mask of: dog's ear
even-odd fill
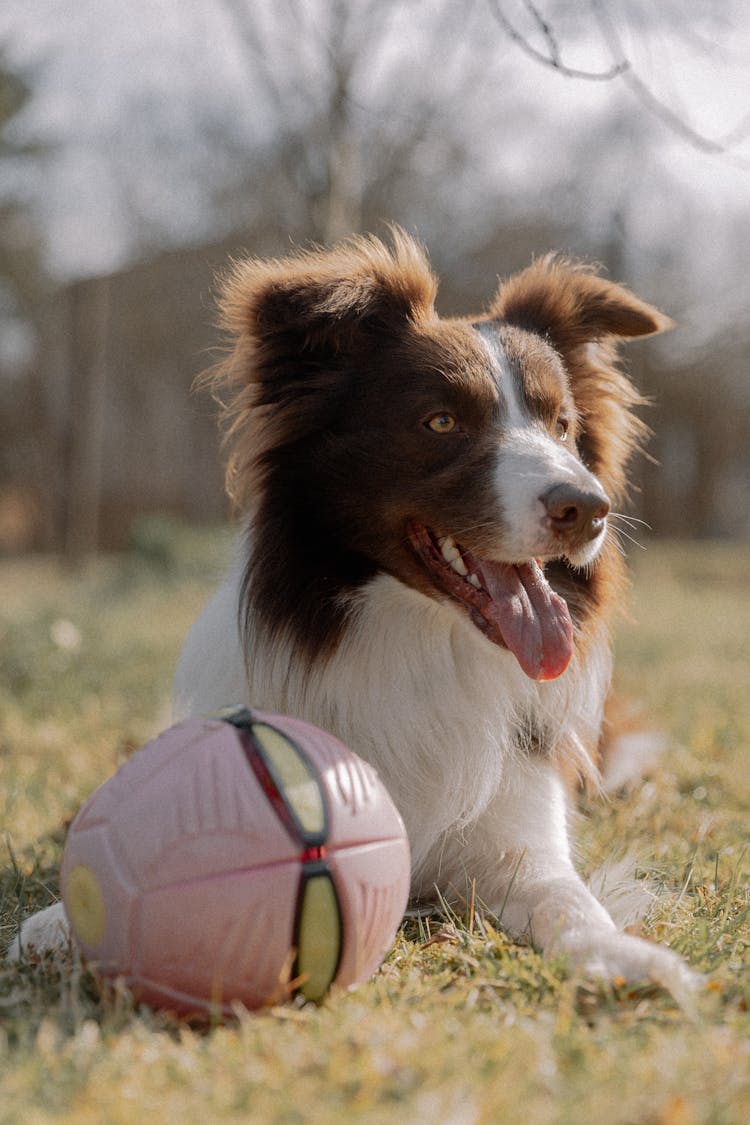
[[[672,322],[656,309],[633,295],[627,288],[598,277],[592,269],[556,256],[547,256],[501,285],[490,311],[490,316],[544,337],[560,354],[568,371],[580,422],[577,444],[584,461],[597,476],[615,503],[622,503],[627,493],[627,467],[631,455],[649,434],[648,428],[633,411],[645,401],[617,365],[617,344],[619,340],[650,335],[671,328]]]
[[[329,251],[308,251],[280,260],[249,260],[236,264],[225,280],[220,297],[221,323],[230,336],[229,354],[201,380],[220,400],[229,456],[226,481],[229,494],[241,509],[250,510],[260,494],[273,450],[325,430],[342,392],[341,369],[356,374],[360,369],[357,359],[380,333],[396,334],[410,323],[434,317],[433,302],[437,286],[422,249],[400,229],[393,228],[391,247],[374,238],[355,239]]]
[[[608,338],[620,339],[646,336],[671,328],[672,322],[655,308],[639,299],[623,286],[610,282],[599,276],[589,267],[555,255],[548,255],[501,285],[490,311],[492,316],[545,337],[566,358],[582,346]]]
[[[223,324],[236,339],[249,338],[262,352],[255,357],[262,364],[273,351],[293,353],[304,366],[304,355],[345,352],[368,332],[391,327],[399,323],[432,315],[436,284],[422,249],[406,233],[394,228],[391,248],[376,238],[356,238],[330,251],[307,251],[279,260],[249,260],[237,264],[225,282],[220,303]]]

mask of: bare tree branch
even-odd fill
[[[678,114],[657,97],[651,89],[635,72],[629,64],[621,73],[622,80],[636,96],[644,107],[674,132],[700,151],[710,154],[724,154],[728,149],[727,138],[720,140],[707,137],[692,127]],[[616,65],[626,61],[624,47],[617,28],[600,0],[591,0],[591,6],[605,41],[608,45]],[[742,136],[740,130],[738,139]]]
[[[550,24],[544,18],[532,0],[524,0],[524,5],[531,15],[542,34],[547,44],[550,58],[558,68],[563,66],[561,55],[557,41]]]
[[[526,6],[534,18],[545,39],[549,53],[547,54],[535,47],[508,19],[499,0],[489,0],[491,8],[498,22],[510,39],[526,54],[535,61],[556,71],[567,77],[592,81],[611,81],[619,77],[631,67],[627,59],[617,62],[610,68],[604,71],[590,71],[569,67],[562,63],[556,39],[549,24],[544,19],[530,0],[524,0]]]
[[[586,71],[564,65],[557,37],[551,24],[542,14],[533,0],[521,0],[544,40],[546,52],[536,47],[509,19],[500,0],[489,0],[490,7],[497,21],[511,40],[531,59],[567,77],[592,81],[611,81],[620,78],[648,112],[697,150],[708,154],[729,156],[734,163],[742,167],[750,167],[750,162],[740,155],[731,153],[730,149],[745,140],[750,132],[750,113],[746,114],[734,128],[718,139],[709,137],[694,128],[681,116],[657,96],[651,88],[636,72],[631,61],[627,56],[621,37],[602,0],[590,0],[591,8],[612,58],[612,66],[604,71]]]

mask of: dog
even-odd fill
[[[603,714],[611,677],[610,621],[624,594],[624,565],[611,529],[611,508],[626,498],[628,460],[645,432],[634,411],[642,399],[617,365],[617,342],[660,332],[672,323],[660,312],[582,264],[549,255],[502,284],[485,313],[444,320],[435,311],[437,284],[421,246],[397,228],[390,244],[368,237],[278,260],[239,262],[223,282],[221,320],[231,340],[229,354],[209,378],[224,404],[229,449],[228,490],[246,518],[247,533],[228,578],[194,626],[179,660],[175,688],[178,712],[193,715],[239,701],[306,719],[333,732],[377,769],[404,818],[412,850],[412,899],[417,904],[460,898],[469,886],[512,936],[526,935],[547,955],[565,954],[582,973],[609,979],[650,980],[683,995],[695,978],[681,959],[664,947],[621,933],[574,869],[568,826],[576,781],[597,784]]]
[[[229,352],[208,379],[223,402],[229,450],[227,484],[247,527],[228,577],[187,636],[175,678],[175,711],[184,717],[239,703],[296,716],[330,730],[375,767],[403,816],[412,849],[412,900],[417,906],[460,899],[468,887],[512,936],[527,936],[545,955],[566,955],[579,972],[600,978],[655,982],[683,996],[696,978],[674,951],[621,932],[575,870],[568,824],[578,781],[598,783],[602,721],[611,678],[610,622],[624,595],[624,566],[611,530],[612,508],[626,498],[628,463],[645,430],[635,413],[641,397],[617,364],[617,342],[658,332],[671,324],[662,313],[580,263],[549,255],[501,284],[487,310],[474,317],[443,318],[434,310],[437,284],[422,247],[396,227],[388,243],[370,236],[280,259],[236,262],[223,283],[220,306]]]

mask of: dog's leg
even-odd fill
[[[497,912],[504,928],[514,935],[529,934],[535,946],[548,955],[565,954],[578,969],[593,977],[634,982],[649,980],[665,987],[684,1005],[699,979],[679,956],[665,947],[619,932],[606,910],[594,897],[575,870],[570,856],[567,797],[560,775],[545,763],[527,762],[511,769],[507,784],[475,826],[464,834],[462,844],[456,839],[444,849],[442,883],[450,866],[452,878],[476,878],[476,893],[489,908]]]

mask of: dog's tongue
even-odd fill
[[[531,678],[541,681],[554,679],[564,672],[571,660],[573,643],[573,625],[566,602],[551,587],[538,564],[534,561],[514,566],[483,561],[478,568],[478,576],[490,597],[474,608],[474,613],[481,617],[481,627],[490,640],[506,646],[515,656],[524,672]]]

